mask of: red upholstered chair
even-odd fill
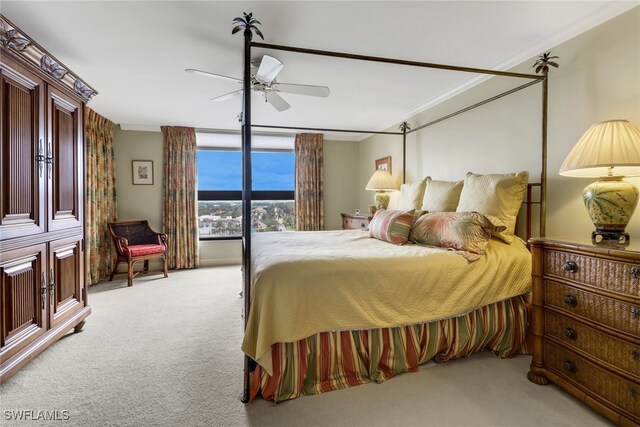
[[[146,220],[129,221],[109,223],[108,227],[116,248],[117,254],[117,259],[110,277],[109,282],[113,279],[114,275],[118,274],[117,269],[121,262],[127,262],[128,286],[132,286],[132,281],[139,273],[149,273],[149,259],[161,258],[163,261],[163,267],[164,277],[168,277],[166,253],[166,235],[152,230]],[[134,264],[139,261],[144,261],[144,265],[141,271],[134,273]]]

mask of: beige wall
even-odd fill
[[[162,151],[163,139],[161,132],[121,131],[117,125],[114,132],[114,151],[116,175],[116,196],[118,211],[118,220],[124,220],[147,219],[152,228],[158,231],[162,231],[162,181],[163,155]],[[153,160],[153,185],[132,185],[132,164],[132,160]]]
[[[357,175],[358,161],[358,143],[354,142],[332,141],[324,141],[324,214],[325,230],[341,229],[342,224],[340,212],[354,212],[359,206],[358,196],[359,192]]]
[[[116,175],[116,192],[119,220],[140,219],[147,219],[152,227],[158,231],[162,231],[162,183],[163,137],[161,132],[125,131],[116,126],[114,133],[114,148]],[[358,186],[356,171],[358,164],[358,144],[353,142],[325,141],[324,148],[324,208],[326,229],[341,229],[341,212],[350,212],[357,208]],[[242,248],[240,240],[228,240],[224,241],[200,241],[200,264],[205,265],[241,262]],[[154,164],[154,185],[132,185],[132,160],[152,160]]]
[[[552,53],[559,56],[560,69],[552,69],[550,77],[548,152],[547,236],[588,236],[594,228],[582,203],[581,190],[594,179],[559,177],[558,171],[565,157],[578,139],[591,124],[610,119],[625,118],[640,127],[640,6],[552,49]],[[541,84],[529,88],[411,135],[407,144],[407,182],[430,175],[436,179],[462,179],[467,171],[482,173],[510,172],[529,170],[532,182],[539,182],[541,151]],[[414,127],[523,83],[520,79],[493,78],[407,121]],[[401,138],[377,136],[360,142],[359,186],[363,189],[373,170],[374,159],[393,155],[393,174],[400,183],[402,170]],[[636,212],[627,230],[635,239],[640,238],[640,213]],[[360,209],[371,203],[372,194],[360,189]],[[533,58],[513,69],[530,74]],[[639,186],[640,178],[628,179]]]

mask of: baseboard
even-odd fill
[[[228,265],[240,265],[242,262],[242,258],[226,258],[222,259],[215,259],[199,260],[199,267],[219,266]]]

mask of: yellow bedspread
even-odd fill
[[[252,236],[252,300],[242,350],[272,375],[271,345],[278,342],[293,342],[324,331],[382,328],[418,323],[461,315],[485,305],[529,292],[531,287],[531,255],[519,238],[510,245],[492,239],[483,257],[471,263],[458,254],[438,248],[423,247],[411,244],[398,246],[368,237],[368,233],[357,230],[344,231],[257,233]]]

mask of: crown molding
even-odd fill
[[[640,1],[613,1],[605,5],[596,13],[591,14],[584,19],[540,42],[521,52],[517,55],[491,68],[500,71],[507,71],[534,57],[542,52],[547,51],[616,17],[640,5]],[[458,95],[495,76],[478,75],[418,106],[380,130],[395,128],[397,124],[428,110],[445,101]]]
[[[126,131],[132,131],[153,132],[161,132],[161,126],[155,125],[130,124],[126,124],[122,123],[120,124],[119,125],[121,130]]]
[[[51,77],[76,94],[87,103],[98,92],[72,72],[63,64],[47,51],[39,45],[11,22],[7,18],[0,14],[0,46],[10,51],[45,74]]]

